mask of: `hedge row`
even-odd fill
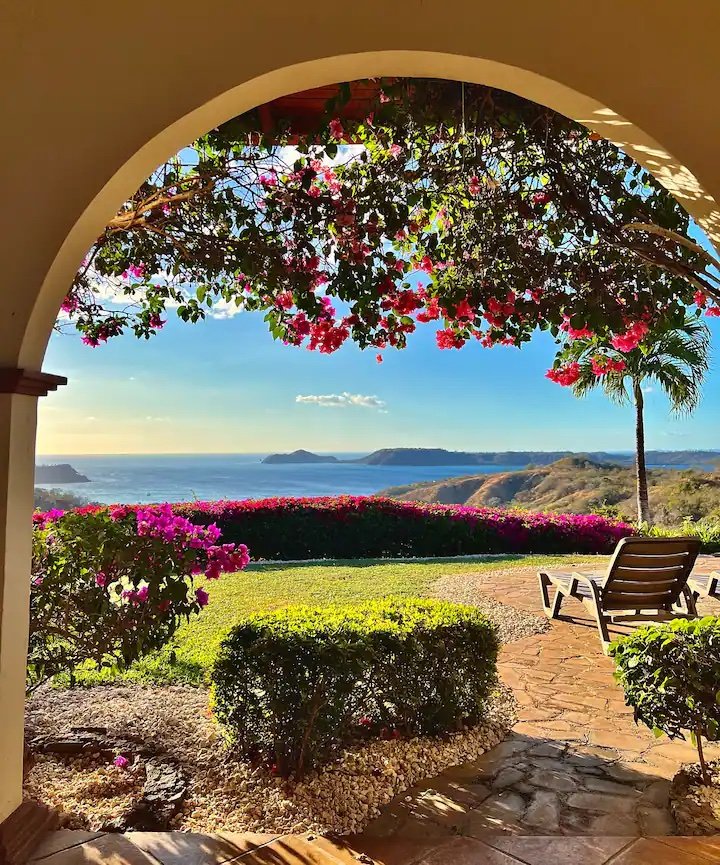
[[[287,559],[446,556],[504,552],[573,553],[609,553],[621,538],[635,533],[633,526],[596,515],[550,514],[510,510],[405,502],[386,498],[342,496],[317,498],[275,498],[255,500],[180,503],[173,505],[173,511],[198,523],[217,523],[225,542],[247,544],[254,559]],[[77,510],[87,512],[98,510],[96,505]]]
[[[241,755],[268,766],[281,775],[298,777],[336,755],[340,748],[358,739],[385,736],[435,735],[458,730],[478,721],[496,680],[497,635],[491,622],[475,608],[440,601],[388,598],[368,603],[310,608],[296,607],[252,616],[235,627],[222,644],[213,672],[213,701],[215,712]]]

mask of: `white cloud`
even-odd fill
[[[347,392],[343,392],[339,394],[313,395],[296,395],[296,403],[316,405],[322,407],[340,408],[353,407],[357,407],[378,409],[382,410],[386,404],[384,401],[373,395],[354,394]]]

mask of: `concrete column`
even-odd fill
[[[0,824],[18,807],[22,798],[23,740],[26,663],[28,635],[36,425],[38,396],[66,381],[58,377],[18,370],[0,370]]]

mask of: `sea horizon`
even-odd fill
[[[423,482],[441,481],[453,477],[515,471],[522,469],[524,464],[458,465],[376,465],[352,462],[269,464],[261,461],[266,452],[258,453],[154,454],[58,454],[38,455],[37,464],[67,463],[90,479],[88,483],[37,483],[38,487],[73,493],[86,500],[105,504],[256,499],[287,497],[353,495],[375,495],[388,488]],[[361,456],[364,452],[320,452],[348,460]],[[633,453],[629,451],[612,451],[617,455]]]

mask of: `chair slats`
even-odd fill
[[[668,568],[661,568],[657,569],[647,568],[628,568],[623,566],[619,566],[614,569],[612,577],[613,582],[620,580],[630,580],[636,582],[655,582],[661,580],[666,580],[675,581],[678,577],[682,578],[684,574],[685,568],[676,566]]]
[[[622,560],[622,565],[629,567],[668,567],[682,565],[687,562],[689,553],[687,551],[680,553],[667,554],[658,552],[658,553],[649,554],[623,553]]]

